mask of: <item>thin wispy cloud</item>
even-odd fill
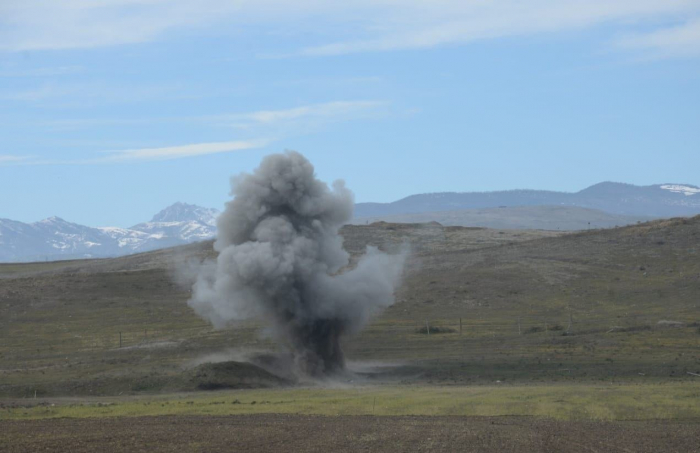
[[[51,130],[68,130],[97,127],[108,125],[131,126],[141,126],[145,124],[164,123],[186,124],[191,123],[208,124],[218,128],[225,127],[246,130],[246,134],[262,136],[267,138],[221,142],[211,142],[164,147],[117,150],[100,152],[99,156],[82,159],[35,159],[18,156],[1,156],[0,163],[10,163],[18,165],[72,165],[132,163],[169,160],[261,148],[276,140],[286,137],[302,135],[331,122],[356,120],[363,118],[372,118],[386,114],[389,102],[373,100],[356,100],[354,101],[337,101],[305,105],[282,109],[197,117],[169,117],[66,119],[58,120],[45,123]]]
[[[363,86],[372,86],[384,82],[383,78],[379,76],[351,76],[349,77],[314,77],[295,79],[286,79],[275,82],[275,86],[292,87],[306,86],[323,87],[330,87],[339,89],[343,88]]]
[[[14,51],[102,47],[155,41],[182,30],[192,33],[207,33],[213,30],[236,30],[244,33],[250,28],[266,34],[297,29],[302,22],[304,32],[323,31],[314,35],[325,40],[299,50],[296,55],[318,56],[424,48],[468,43],[480,40],[587,29],[604,25],[615,25],[611,43],[615,33],[640,34],[619,48],[648,48],[683,54],[697,45],[696,22],[700,17],[700,2],[695,0],[532,0],[525,2],[514,0],[406,0],[402,2],[391,0],[363,0],[342,3],[308,0],[293,2],[278,0],[259,0],[255,2],[240,2],[221,0],[203,0],[196,2],[181,0],[108,0],[97,2],[82,0],[51,2],[43,0],[26,0],[0,5],[0,50]],[[675,29],[665,29],[660,23],[674,20],[688,22]]]
[[[523,2],[511,0],[486,1],[443,1],[427,7],[424,2],[411,2],[381,23],[375,21],[373,29],[379,30],[358,39],[348,39],[306,48],[301,51],[301,55],[322,56],[356,53],[429,48],[446,45],[464,44],[481,40],[588,29],[598,26],[616,23],[623,28],[646,22],[655,22],[664,17],[675,17],[690,14],[700,15],[700,5],[697,1],[681,0],[616,0],[562,0],[558,1],[538,0]]]
[[[63,97],[75,93],[75,90],[68,87],[57,86],[54,84],[46,84],[38,87],[20,91],[11,92],[0,96],[0,98],[11,101],[34,102]]]
[[[80,162],[83,163],[97,164],[104,163],[129,163],[170,160],[246,150],[260,148],[265,146],[271,141],[266,139],[257,139],[259,140],[201,143],[167,147],[135,149],[111,151],[104,152],[105,156]]]
[[[15,51],[57,49],[91,48],[148,42],[157,39],[169,31],[205,24],[235,9],[233,2],[205,0],[190,2],[183,0],[72,0],[56,2],[41,0],[24,0],[20,2],[5,2],[0,7],[0,49]]]
[[[81,74],[85,69],[81,66],[74,65],[72,66],[46,67],[29,69],[0,69],[0,77],[7,78],[32,78],[51,77]]]
[[[258,139],[254,140],[246,140],[222,142],[210,142],[164,147],[117,150],[98,152],[99,156],[82,159],[66,159],[56,158],[46,159],[35,156],[0,155],[0,165],[28,165],[33,166],[42,165],[86,165],[109,164],[123,164],[171,160],[189,158],[261,148],[271,143],[271,139]]]
[[[0,165],[9,164],[13,164],[24,163],[28,162],[34,158],[33,156],[29,156],[7,155],[0,155]]]
[[[0,99],[17,102],[39,103],[62,106],[82,106],[137,103],[165,98],[170,99],[189,99],[199,97],[188,88],[179,83],[159,84],[121,83],[94,81],[79,83],[74,82],[62,83],[53,80],[49,80],[26,89],[0,92]]]
[[[44,127],[50,131],[72,131],[90,128],[96,128],[112,126],[127,127],[132,127],[153,124],[162,124],[178,122],[183,122],[187,119],[169,118],[145,117],[144,118],[134,117],[130,118],[89,118],[59,119],[39,122],[38,125]]]
[[[248,128],[255,126],[282,126],[301,121],[311,122],[317,124],[332,121],[354,119],[375,112],[381,107],[386,106],[387,102],[362,100],[360,101],[338,101],[300,106],[286,109],[272,110],[262,110],[254,112],[221,116],[220,118],[231,122],[235,127]]]
[[[219,127],[231,127],[239,129],[247,129],[264,128],[276,134],[281,130],[306,126],[319,127],[330,122],[339,121],[346,121],[380,116],[384,114],[389,106],[389,102],[376,100],[357,100],[353,101],[336,101],[298,106],[282,109],[269,109],[250,112],[213,115],[172,117],[141,117],[119,118],[86,118],[53,120],[42,124],[53,130],[70,130],[115,125],[128,127],[151,124],[185,124],[190,123],[207,124]],[[304,133],[303,129],[297,133]]]

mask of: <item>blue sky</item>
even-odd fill
[[[230,175],[252,170],[264,155],[294,148],[309,157],[323,180],[345,179],[359,201],[391,201],[413,193],[527,188],[576,191],[606,179],[643,185],[670,182],[700,184],[700,0],[536,0],[329,1],[119,0],[0,0],[0,217],[30,222],[54,215],[82,224],[128,226],[149,219],[156,211],[178,200],[220,209],[228,197]]]

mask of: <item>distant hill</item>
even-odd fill
[[[442,193],[413,195],[392,203],[357,203],[353,224],[363,224],[381,220],[401,223],[436,221],[447,226],[471,226],[506,229],[580,230],[592,228],[605,228],[627,225],[656,218],[700,215],[700,187],[684,184],[665,184],[641,187],[628,184],[604,182],[575,193],[529,190],[471,193]],[[140,223],[129,228],[83,226],[55,217],[32,223],[24,223],[7,219],[0,219],[0,262],[17,262],[110,257],[120,256],[191,243],[215,237],[217,210],[184,203],[175,203],[158,213],[148,222]]]
[[[445,226],[465,226],[504,229],[530,229],[572,231],[599,228],[609,228],[650,221],[654,217],[611,214],[600,210],[571,206],[517,206],[515,207],[491,208],[397,214],[373,217],[357,218],[353,220],[353,224],[363,224],[381,221],[400,223],[424,223],[435,221]]]
[[[575,193],[547,191],[525,190],[457,193],[453,192],[412,195],[391,203],[357,203],[355,210],[355,218],[376,218],[398,214],[408,214],[443,211],[504,207],[543,206],[573,206],[600,210],[610,214],[631,216],[658,217],[692,216],[700,213],[700,187],[686,184],[664,184],[644,186],[610,182],[602,182]]]
[[[175,203],[154,216],[150,222],[141,223],[130,228],[104,227],[95,228],[69,222],[58,217],[52,217],[29,224],[0,218],[0,262],[36,261],[83,258],[110,257],[152,250],[194,242],[214,237],[216,232],[215,221],[218,211],[184,203]]]

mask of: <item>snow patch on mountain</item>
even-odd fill
[[[700,193],[700,188],[692,186],[672,184],[667,184],[665,185],[661,185],[660,188],[675,193],[679,193],[687,196],[691,196]]]

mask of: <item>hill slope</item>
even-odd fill
[[[700,217],[657,221],[622,228],[565,234],[387,223],[343,227],[346,247],[356,258],[369,243],[390,250],[405,242],[412,244],[412,253],[396,303],[359,336],[345,341],[346,352],[352,360],[392,360],[406,363],[406,376],[428,382],[462,382],[590,380],[594,381],[696,379],[686,372],[700,373],[700,356],[697,352],[700,290]],[[210,241],[154,252],[106,260],[0,265],[0,356],[2,360],[0,394],[24,396],[38,389],[39,394],[96,394],[179,389],[182,366],[210,355],[231,357],[230,347],[242,351],[274,350],[277,346],[263,336],[257,323],[243,323],[231,329],[215,331],[188,308],[189,285],[176,270],[215,255]],[[419,332],[426,323],[452,333],[426,335]]]
[[[571,231],[622,226],[652,220],[652,218],[643,216],[630,216],[607,213],[599,210],[570,206],[520,206],[512,207],[457,210],[451,211],[423,212],[408,214],[397,214],[375,217],[353,219],[353,223],[360,224],[382,221],[398,223],[424,223],[435,221],[445,226],[467,226],[487,228],[512,229],[533,229]]]

